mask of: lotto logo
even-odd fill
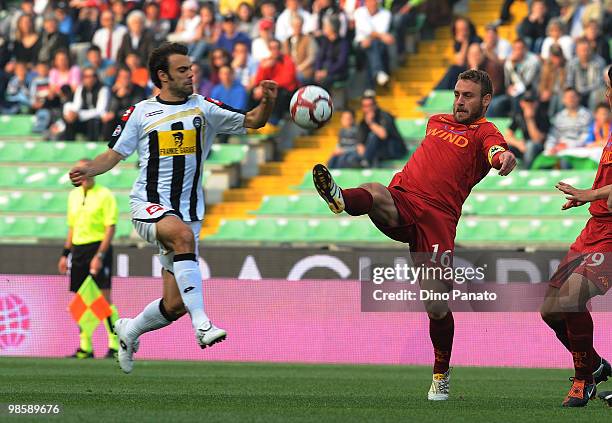
[[[12,294],[6,294],[0,293],[0,350],[19,346],[25,338],[30,328],[30,319],[28,307],[20,297]]]
[[[163,208],[161,205],[153,204],[155,205],[148,206],[146,209],[149,215],[153,215],[157,213],[159,211],[163,210]]]

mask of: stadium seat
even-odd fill
[[[406,140],[421,140],[425,135],[426,125],[427,121],[424,119],[397,119],[396,124],[401,136]]]
[[[31,136],[34,119],[34,115],[2,115],[0,118],[0,136],[4,137],[8,137]]]
[[[451,90],[434,90],[430,92],[424,105],[419,109],[423,112],[427,114],[450,113],[452,112],[452,105],[454,101],[454,92]]]
[[[219,144],[214,144],[211,149],[211,153],[206,161],[206,165],[228,165],[232,163],[239,163],[244,161],[249,148],[247,145]]]

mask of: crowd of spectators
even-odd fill
[[[494,96],[487,113],[488,117],[510,117],[512,121],[505,135],[515,153],[523,159],[523,165],[528,168],[537,163],[537,157],[541,154],[559,159],[539,161],[553,166],[568,167],[572,165],[563,156],[575,154],[596,159],[599,151],[586,152],[582,149],[601,149],[607,140],[610,126],[610,114],[602,112],[605,106],[605,85],[612,47],[612,0],[530,0],[528,16],[516,23],[516,38],[511,40],[502,39],[497,32],[499,24],[510,20],[509,12],[512,1],[506,0],[499,21],[486,26],[483,34],[478,34],[475,27],[467,17],[457,17],[451,25],[454,55],[453,62],[435,88],[441,90],[453,89],[458,74],[464,70],[476,68],[487,71],[493,80]]]
[[[187,45],[193,65],[196,92],[216,98],[236,108],[248,108],[258,101],[261,94],[257,85],[263,79],[274,79],[280,86],[279,102],[271,121],[276,125],[286,113],[291,94],[300,85],[315,83],[329,89],[349,77],[349,55],[356,54],[359,63],[367,73],[367,88],[388,84],[390,48],[393,54],[405,54],[403,38],[407,26],[424,0],[341,0],[314,0],[307,3],[299,0],[221,0],[212,2],[191,0],[66,0],[22,0],[0,14],[0,114],[36,114],[35,131],[43,133],[47,139],[71,140],[80,137],[90,140],[105,140],[112,131],[117,119],[129,105],[156,94],[148,74],[147,62],[150,52],[163,41],[180,42]]]

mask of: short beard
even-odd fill
[[[172,95],[178,97],[182,97],[186,98],[193,94],[193,84],[190,89],[188,86],[180,85],[175,85],[171,83],[168,88]]]
[[[468,117],[467,118],[463,120],[459,120],[457,117],[456,113],[454,113],[454,117],[457,122],[463,124],[468,125],[480,119],[484,116],[485,111],[485,107],[484,107],[481,102],[479,109],[475,112],[474,113],[470,113]]]

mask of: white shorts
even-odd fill
[[[157,239],[156,234],[156,223],[166,216],[173,215],[180,219],[180,215],[175,210],[163,206],[159,204],[137,201],[130,201],[130,206],[132,214],[132,223],[140,237],[152,244],[157,246],[160,250],[159,257],[160,262],[165,269],[173,273],[173,265],[174,251],[168,251]],[[198,252],[199,236],[202,224],[201,220],[192,222],[183,222],[191,228],[194,235],[195,243],[195,252],[197,258]]]

